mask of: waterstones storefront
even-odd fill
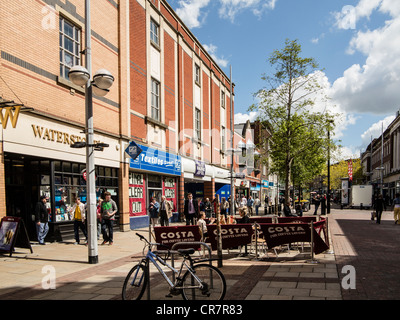
[[[74,149],[70,147],[74,142],[85,141],[85,136],[82,132],[82,128],[63,122],[37,115],[32,114],[21,114],[18,121],[18,126],[2,131],[1,138],[3,142],[6,198],[6,216],[15,216],[23,218],[26,225],[30,239],[36,239],[36,230],[34,220],[34,208],[40,197],[44,195],[48,197],[49,227],[50,228],[47,241],[61,241],[73,238],[73,226],[71,209],[77,197],[81,198],[82,202],[86,203],[86,156],[85,149]],[[109,191],[115,201],[119,204],[118,180],[120,156],[119,145],[119,140],[108,135],[95,133],[95,140],[101,142],[109,144],[109,147],[95,153],[96,194],[97,198],[102,197],[105,191]],[[115,224],[119,224],[118,214]]]
[[[161,196],[164,195],[168,201],[173,203],[173,210],[174,214],[173,219],[177,219],[178,203],[178,179],[181,175],[182,165],[180,156],[160,150],[137,144],[143,150],[135,160],[130,159],[129,188],[130,216],[130,226],[131,230],[145,227],[149,225],[148,211],[147,209],[152,198],[156,198],[157,202],[161,202]]]

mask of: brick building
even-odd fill
[[[192,192],[197,198],[212,197],[222,189],[228,197],[230,158],[227,151],[230,142],[231,96],[230,79],[214,61],[165,0],[95,0],[91,7],[92,54],[93,72],[103,67],[111,72],[116,79],[107,96],[93,98],[95,139],[110,146],[95,153],[96,173],[96,195],[100,198],[105,190],[110,191],[119,205],[117,224],[124,231],[140,226],[151,196],[158,198],[163,194],[174,203],[175,211],[181,212],[185,193]],[[72,143],[85,139],[85,97],[83,88],[73,85],[68,78],[68,70],[74,65],[85,65],[84,43],[85,27],[85,14],[84,1],[72,0],[30,0],[24,1],[2,0],[0,4],[0,104],[10,106],[10,102],[35,109],[29,112],[22,112],[17,108],[1,108],[0,155],[0,216],[10,215],[23,217],[27,224],[30,236],[34,237],[34,224],[31,217],[35,203],[43,193],[49,197],[49,211],[51,215],[51,235],[60,240],[71,235],[72,225],[68,209],[78,196],[85,202],[86,195],[85,168],[85,149],[71,149]],[[134,141],[144,150],[134,162],[124,152],[130,141]]]
[[[56,240],[72,235],[71,217],[67,211],[78,196],[85,202],[86,196],[86,184],[83,173],[86,166],[85,149],[71,149],[70,144],[85,139],[85,103],[84,88],[73,85],[68,76],[68,70],[74,65],[85,65],[84,43],[85,27],[85,2],[76,0],[36,0],[21,1],[5,0],[0,2],[0,96],[3,102],[10,102],[34,109],[30,112],[1,108],[2,116],[0,136],[0,215],[22,216],[27,226],[30,236],[35,238],[35,227],[32,218],[33,209],[41,194],[49,197],[49,211],[51,215],[50,233]],[[128,8],[125,1],[96,1],[91,10],[92,48],[92,72],[102,68],[109,70],[116,79],[107,97],[93,97],[95,140],[109,144],[109,148],[95,152],[96,176],[96,191],[98,198],[107,189],[119,205],[118,224],[129,218],[129,206],[123,195],[129,192],[126,175],[128,168],[123,162],[121,147],[130,140],[129,123],[126,119],[129,113],[128,60]]]
[[[138,178],[135,184],[130,184],[131,189],[145,191],[140,193],[140,197],[131,197],[131,205],[136,209],[131,212],[131,225],[136,225],[141,216],[146,213],[146,205],[153,196],[160,200],[161,194],[168,194],[169,200],[173,201],[176,211],[183,212],[183,201],[188,192],[192,192],[195,198],[214,198],[216,192],[222,189],[227,198],[230,194],[229,187],[230,182],[229,178],[230,158],[226,152],[230,129],[230,80],[204,49],[200,43],[165,1],[131,0],[130,5],[130,60],[131,106],[130,112],[131,126],[131,137],[151,155],[148,160],[156,161],[160,158],[165,157],[181,164],[181,171],[172,172],[162,165],[142,168],[141,163],[145,159],[145,155],[140,156],[136,162],[131,164],[131,171]],[[161,156],[157,156],[156,152],[161,152]]]

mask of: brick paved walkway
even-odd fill
[[[393,216],[391,212],[384,213],[381,226],[370,220],[370,211],[350,210],[332,210],[332,214],[328,216],[332,246],[335,254],[329,253],[317,255],[318,264],[311,264],[309,252],[300,253],[299,251],[281,252],[277,258],[271,251],[268,259],[262,261],[240,257],[226,253],[222,269],[227,281],[226,300],[307,300],[397,299],[400,293],[399,270],[400,252],[398,248],[400,241],[400,225],[393,225]],[[12,257],[0,256],[0,300],[12,299],[27,300],[120,300],[123,281],[129,270],[141,255],[142,244],[137,240],[132,232],[115,234],[114,246],[99,246],[99,265],[87,265],[87,248],[83,246],[74,246],[68,243],[50,244],[46,246],[35,246],[33,255],[23,249],[19,249]],[[41,268],[46,265],[54,266],[57,273],[56,290],[44,290],[41,283],[44,276]],[[151,300],[165,300],[167,289],[165,282],[153,273],[151,284]],[[356,289],[345,290],[341,286],[341,281],[345,275],[341,271],[345,265],[352,265],[356,271]],[[168,300],[181,300],[180,295]]]
[[[350,265],[354,267],[356,272],[356,290],[342,290],[342,295],[344,300],[359,300],[363,299],[376,300],[391,300],[400,298],[400,270],[399,266],[400,262],[400,225],[394,225],[393,218],[393,213],[389,211],[383,213],[381,224],[376,224],[376,222],[370,220],[370,211],[350,210],[335,210],[330,221],[330,227],[335,255],[339,273],[341,279],[346,275],[341,272],[343,266]]]

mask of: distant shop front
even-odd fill
[[[130,220],[130,227],[132,230],[145,227],[149,225],[148,209],[151,199],[155,198],[157,202],[161,202],[161,197],[164,195],[173,205],[173,211],[176,212],[178,207],[178,179],[181,175],[182,165],[181,157],[177,155],[143,145],[137,144],[142,150],[140,155],[134,160],[130,159],[129,186]],[[178,214],[174,212],[173,219],[177,219]]]

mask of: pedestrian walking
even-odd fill
[[[170,201],[167,201],[165,196],[162,196],[161,198],[160,211],[160,222],[161,226],[169,226],[169,220],[172,216],[172,205]]]
[[[320,205],[321,200],[320,199],[320,195],[316,195],[314,198],[314,202],[315,208],[314,215],[317,215],[318,209]]]
[[[193,197],[192,193],[188,193],[188,198],[189,199],[185,200],[184,207],[184,213],[186,221],[186,225],[195,225],[194,219],[199,215],[199,211],[198,202],[193,199]]]
[[[400,194],[398,193],[396,193],[396,197],[393,202],[394,206],[394,218],[395,224],[399,224],[400,222]]]
[[[148,210],[149,210],[149,214],[151,223],[153,226],[154,227],[156,226],[159,220],[160,213],[159,212],[160,206],[158,202],[157,203],[156,198],[152,198],[150,202]]]
[[[386,204],[384,199],[381,193],[375,201],[375,208],[377,221],[375,222],[378,224],[380,224],[382,213],[385,208],[386,211]]]
[[[248,212],[249,216],[252,216],[253,214],[253,209],[254,199],[253,201],[252,196],[249,196],[249,200],[248,198],[247,203]]]
[[[321,215],[326,215],[326,210],[327,204],[326,199],[327,201],[325,193],[324,195],[322,195],[320,199],[321,209]]]
[[[258,197],[257,195],[256,198],[254,201],[255,211],[257,216],[258,216],[260,205],[261,207],[261,201]]]
[[[86,215],[85,208],[85,204],[82,203],[80,197],[76,197],[75,203],[71,210],[72,218],[73,216],[74,226],[74,231],[75,245],[81,244],[80,243],[79,229],[82,231],[86,239],[86,245],[88,239],[86,226],[85,223]]]
[[[222,198],[220,206],[220,214],[224,216],[225,218],[226,221],[227,219],[227,211],[229,208],[229,203],[227,202],[225,197],[222,197]]]
[[[204,203],[205,213],[205,214],[207,218],[211,218],[212,210],[212,205],[209,199],[210,198],[206,198]]]
[[[46,237],[49,230],[48,221],[48,213],[46,204],[47,202],[47,197],[45,196],[40,196],[40,201],[36,204],[35,209],[35,218],[37,237],[38,241],[40,245],[45,245],[45,237]]]
[[[109,192],[104,192],[105,198],[102,203],[101,207],[102,223],[102,230],[103,240],[102,245],[106,244],[108,241],[110,246],[113,244],[113,225],[115,218],[115,214],[117,213],[118,209],[116,204],[114,200],[111,199],[111,193]]]
[[[97,240],[101,239],[100,238],[101,230],[101,206],[103,199],[99,198],[97,204],[97,208],[96,212],[97,218]]]

